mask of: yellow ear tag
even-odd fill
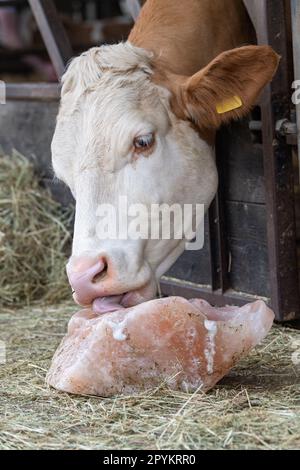
[[[226,100],[225,100],[217,105],[216,108],[218,114],[223,114],[233,110],[236,109],[240,108],[243,104],[241,99],[238,95],[233,96],[233,97]]]

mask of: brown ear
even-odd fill
[[[247,46],[227,51],[221,54],[203,69],[189,78],[180,79],[176,88],[176,107],[184,108],[180,110],[201,129],[215,129],[233,119],[238,119],[246,115],[255,104],[259,95],[263,88],[272,78],[276,71],[280,58],[270,46]]]

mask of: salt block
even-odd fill
[[[96,395],[106,397],[121,394],[134,394],[158,386],[163,382],[171,388],[188,392],[199,390],[206,391],[213,387],[235,364],[266,336],[273,323],[274,315],[264,302],[259,300],[239,308],[235,307],[213,308],[205,300],[196,299],[189,301],[180,297],[171,297],[149,301],[131,308],[104,314],[100,316],[87,309],[78,312],[70,320],[67,333],[55,354],[49,371],[46,378],[48,384],[59,390],[75,394]]]

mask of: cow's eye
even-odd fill
[[[149,150],[154,145],[155,139],[153,132],[148,134],[142,135],[135,138],[134,141],[134,147],[136,151],[140,152]]]

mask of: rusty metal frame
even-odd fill
[[[255,27],[259,44],[270,44],[282,57],[279,73],[267,88],[261,101],[264,162],[266,188],[267,226],[271,295],[267,300],[275,310],[277,321],[287,321],[300,317],[299,285],[296,246],[296,241],[291,150],[284,137],[276,134],[275,125],[279,119],[290,118],[291,104],[291,78],[289,73],[292,69],[291,33],[288,21],[290,14],[288,0],[243,0]],[[226,243],[226,230],[222,206],[222,193],[223,189],[221,184],[216,198],[209,212],[211,279],[211,287],[195,284],[185,281],[163,277],[161,282],[162,292],[168,295],[182,295],[188,297],[201,297],[216,305],[236,304],[240,305],[258,298],[251,294],[234,292],[230,287],[228,280],[228,253]],[[48,51],[59,77],[63,72],[66,64],[72,56],[72,49],[60,21],[52,0],[29,0]],[[7,98],[16,100],[21,99],[35,99],[50,100],[57,99],[59,94],[59,85],[41,84],[21,84],[7,86]]]
[[[40,31],[58,77],[61,77],[64,72],[67,63],[73,55],[72,48],[68,37],[60,20],[55,6],[53,0],[28,0]]]

